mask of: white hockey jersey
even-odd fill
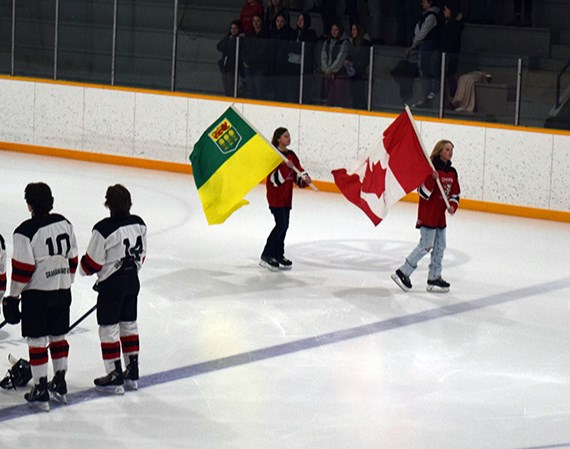
[[[123,217],[113,217],[103,219],[94,226],[89,244],[85,255],[81,257],[80,268],[80,274],[88,276],[96,273],[98,278],[97,283],[103,281],[121,268],[126,261],[133,261],[139,271],[145,259],[147,247],[146,236],[146,226],[143,220],[137,215],[130,215]]]
[[[0,300],[2,299],[5,293],[6,289],[7,282],[6,273],[6,249],[5,242],[1,234],[0,236]]]
[[[70,289],[78,263],[78,251],[76,238],[71,224],[64,216],[57,214],[48,214],[41,217],[33,217],[19,225],[14,232],[13,240],[12,272],[11,277],[10,292],[11,296],[19,296],[23,290],[36,290],[49,291],[61,289]]]

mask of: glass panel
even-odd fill
[[[320,105],[325,105],[333,107],[353,108],[353,89],[356,85],[351,79],[345,67],[344,62],[339,59],[341,54],[339,50],[332,50],[333,57],[330,60],[328,65],[333,67],[334,72],[325,75],[323,64],[323,55],[326,55],[329,47],[326,41],[320,41],[315,44],[314,51],[315,70],[312,78],[313,90],[313,95],[306,98],[305,104]]]
[[[221,53],[218,52],[217,47],[220,38],[193,34],[179,30],[177,38],[177,53],[175,85],[175,90],[189,92],[217,95],[224,95],[224,88],[222,82],[222,78],[218,62],[221,58]]]
[[[371,110],[397,113],[401,112],[405,104],[410,105],[422,99],[420,81],[418,77],[417,60],[405,58],[403,47],[374,47],[372,98]],[[436,110],[430,111],[422,111],[422,115],[435,114]]]
[[[58,48],[58,59],[57,78],[62,79],[103,83],[110,84],[111,80],[113,19],[114,0],[60,0],[60,10]]]
[[[46,78],[53,78],[54,72],[55,13],[55,0],[28,0],[16,2],[15,47],[15,74],[22,76],[34,76]]]
[[[174,0],[155,0],[151,1],[137,0],[119,0],[118,13],[117,47],[116,60],[116,75],[115,80],[117,85],[137,86],[170,90],[171,80],[174,13]]]
[[[520,125],[525,126],[543,127],[570,130],[570,75],[570,68],[564,60],[546,59],[534,59],[523,65],[521,104]]]
[[[12,34],[12,0],[0,0],[0,73],[6,74],[10,74],[11,70],[11,56]]]
[[[455,76],[449,76],[444,90],[445,96],[445,117],[515,125],[517,71],[517,59],[513,57],[492,56],[481,54],[460,54],[457,66],[457,72]]]

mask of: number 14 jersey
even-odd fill
[[[105,280],[128,263],[135,263],[138,271],[141,267],[146,256],[146,226],[143,220],[137,215],[129,215],[122,217],[112,217],[101,220],[94,226],[91,238],[85,255],[81,258],[80,269],[80,274],[87,275],[97,274],[98,282]]]

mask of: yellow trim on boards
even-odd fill
[[[0,149],[17,152],[73,159],[99,163],[128,166],[146,169],[192,174],[191,164],[178,163],[115,155],[104,154],[12,143],[0,142]],[[64,85],[162,95],[231,102],[319,111],[330,113],[344,113],[391,118],[396,117],[397,114],[379,112],[344,109],[307,105],[288,104],[255,100],[217,96],[155,90],[148,89],[95,84],[24,77],[14,77],[7,75],[0,75],[0,79],[49,84]],[[570,223],[570,212],[511,205],[466,199],[461,199],[461,208],[471,210],[506,215]],[[570,131],[517,126],[492,123],[428,117],[421,117],[422,121],[511,130],[515,131],[544,133],[570,136]],[[315,186],[321,191],[339,193],[338,189],[334,183],[323,181],[314,181]],[[404,201],[417,202],[417,195],[413,193],[404,197]]]
[[[186,174],[192,174],[192,168],[190,163],[186,164],[131,157],[104,154],[23,144],[0,142],[0,151],[7,151],[79,160],[90,162],[133,167],[146,169],[181,173]],[[570,223],[570,212],[544,209],[488,202],[462,198],[461,203],[461,209],[527,218],[540,219],[559,222]],[[314,180],[314,184],[322,192],[340,193],[338,187],[332,182]],[[418,195],[414,192],[404,196],[403,201],[412,202],[418,202]]]

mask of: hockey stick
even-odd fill
[[[79,324],[91,314],[96,309],[97,305],[95,305],[90,309],[75,322],[71,325],[68,332],[69,332]],[[4,327],[4,326],[8,324],[8,320],[4,320],[0,325],[0,329]]]
[[[72,328],[73,329],[85,319],[93,312],[96,310],[97,306],[96,304],[83,315],[71,325],[68,332],[71,332]]]

